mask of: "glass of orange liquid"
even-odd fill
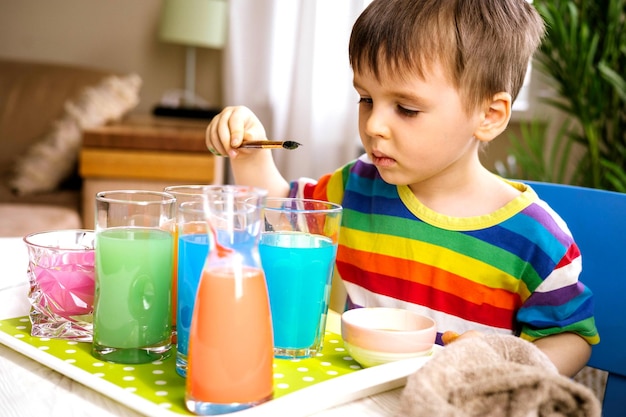
[[[224,414],[249,408],[271,399],[273,394],[273,336],[268,293],[258,250],[261,228],[261,214],[267,192],[257,188],[227,185],[209,187],[205,190],[204,210],[207,221],[210,250],[202,272],[196,297],[189,335],[186,390],[185,400],[188,410],[198,415]]]

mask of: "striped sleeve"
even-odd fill
[[[324,175],[317,181],[307,178],[300,178],[291,182],[289,197],[314,199],[319,200],[332,202],[341,205],[343,200],[345,184],[349,174],[350,169],[355,163],[350,163],[340,168],[333,173]]]
[[[591,291],[578,280],[582,267],[582,257],[579,249],[562,219],[544,202],[539,200],[522,213],[540,224],[544,232],[549,238],[543,239],[542,247],[544,252],[555,257],[543,271],[539,268],[542,278],[538,285],[532,287],[532,293],[524,302],[517,314],[517,319],[521,324],[521,337],[531,341],[542,337],[565,332],[572,332],[578,334],[593,345],[599,343],[599,337],[593,315],[593,297]]]

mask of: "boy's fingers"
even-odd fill
[[[442,341],[444,346],[455,341],[459,339],[465,339],[475,337],[482,337],[484,333],[474,330],[470,330],[462,334],[459,334],[453,331],[447,331],[442,334]]]
[[[455,341],[460,335],[458,333],[451,331],[447,331],[442,334],[442,341],[444,345],[444,346]]]

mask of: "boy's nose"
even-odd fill
[[[384,112],[380,110],[373,109],[367,116],[364,124],[367,135],[372,137],[376,137],[385,138],[389,137],[389,130],[387,117]]]

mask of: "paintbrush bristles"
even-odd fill
[[[281,148],[283,149],[292,150],[297,148],[302,145],[300,143],[293,141],[278,141],[261,140],[257,141],[247,141],[242,143],[241,148],[269,149],[277,149]]]

